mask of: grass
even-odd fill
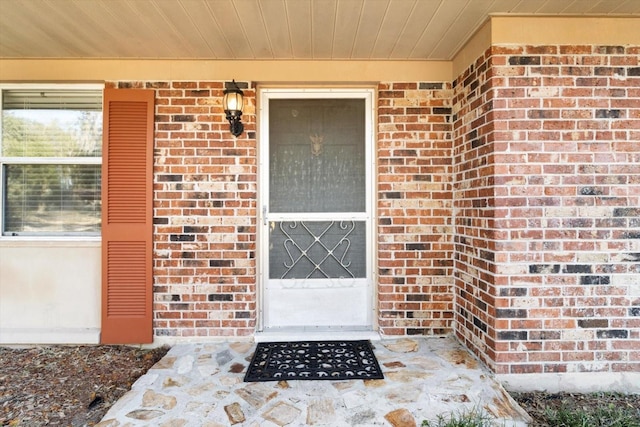
[[[492,427],[491,419],[487,414],[473,409],[472,411],[459,414],[450,414],[449,416],[439,415],[436,421],[428,421],[426,420],[421,423],[422,427]]]
[[[637,395],[627,395],[619,393],[595,393],[579,394],[563,393],[555,394],[533,393],[518,394],[516,399],[534,420],[529,427],[640,427],[640,407]],[[439,415],[436,421],[423,421],[421,427],[488,427],[493,426],[491,417],[478,409],[463,413],[444,415]]]
[[[617,406],[612,403],[604,405],[598,405],[594,407],[572,408],[564,405],[557,409],[547,409],[544,414],[546,421],[549,425],[561,427],[640,427],[640,408],[636,408],[624,406]]]

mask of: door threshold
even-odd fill
[[[298,327],[296,328],[271,328],[255,333],[254,338],[255,342],[275,342],[298,341],[328,341],[345,340],[349,341],[362,340],[380,341],[381,337],[378,331],[359,329],[330,329],[306,327]]]

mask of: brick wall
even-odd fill
[[[395,83],[383,83],[379,86],[378,117],[378,273],[379,323],[381,332],[386,335],[438,335],[451,332],[453,317],[452,210],[451,107],[451,87],[449,83]]]
[[[237,140],[231,136],[221,106],[223,82],[116,82],[109,85],[121,88],[150,88],[156,91],[154,246],[154,326],[156,335],[176,337],[243,336],[254,334],[256,322],[256,235],[257,159],[255,129],[255,90],[242,85],[249,105],[244,114],[245,132]],[[379,87],[378,196],[379,237],[379,319],[382,333],[389,335],[443,334],[451,331],[453,319],[451,205],[451,89],[448,83],[384,83]]]
[[[452,330],[497,373],[623,371],[640,370],[640,67],[637,48],[587,46],[495,47],[490,49],[452,83],[384,82],[378,87],[377,188],[378,321],[383,335],[439,335]],[[237,139],[231,136],[221,108],[223,82],[117,82],[111,86],[156,89],[154,308],[155,335],[176,337],[245,336],[253,334],[256,323],[256,240],[257,154],[255,128],[255,89],[243,84],[248,105],[243,118],[246,131]]]
[[[456,331],[463,342],[491,367],[495,356],[495,302],[500,279],[496,274],[496,244],[501,235],[494,222],[496,203],[494,143],[495,121],[501,119],[493,109],[500,101],[495,99],[492,87],[492,59],[489,50],[454,81],[453,110],[453,132],[454,209],[453,213],[455,224],[454,234],[455,250],[454,258],[455,268],[455,309]]]
[[[255,130],[255,91],[244,84],[238,84],[244,91],[248,105],[242,118],[246,131],[237,139],[232,136],[221,105],[224,82],[119,82],[111,85],[123,88],[150,88],[156,91],[155,145],[154,158],[154,329],[155,336],[189,337],[226,336],[246,336],[254,333],[256,314],[256,205],[257,160]]]
[[[493,48],[456,81],[455,93],[456,213],[456,262],[457,334],[499,373],[554,372],[616,372],[640,370],[640,49],[636,47],[608,46],[549,46],[497,47]]]

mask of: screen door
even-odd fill
[[[263,233],[262,285],[263,325],[265,329],[297,327],[327,329],[339,328],[348,330],[371,329],[372,320],[371,239],[371,92],[303,91],[299,92],[266,90],[262,94],[264,123],[261,128],[267,138],[262,148],[262,219]]]

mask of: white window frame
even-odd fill
[[[3,101],[2,97],[5,90],[14,90],[18,89],[29,90],[95,90],[104,91],[104,84],[0,84],[0,240],[31,240],[40,241],[44,240],[48,241],[69,240],[92,241],[101,241],[100,232],[96,235],[92,234],[81,235],[75,234],[66,235],[62,233],[44,233],[37,235],[27,235],[13,236],[4,234],[4,220],[5,216],[4,203],[4,165],[14,165],[25,164],[34,165],[51,164],[98,165],[102,165],[102,157],[76,157],[72,158],[68,157],[18,157],[20,158],[2,156],[2,109]]]

